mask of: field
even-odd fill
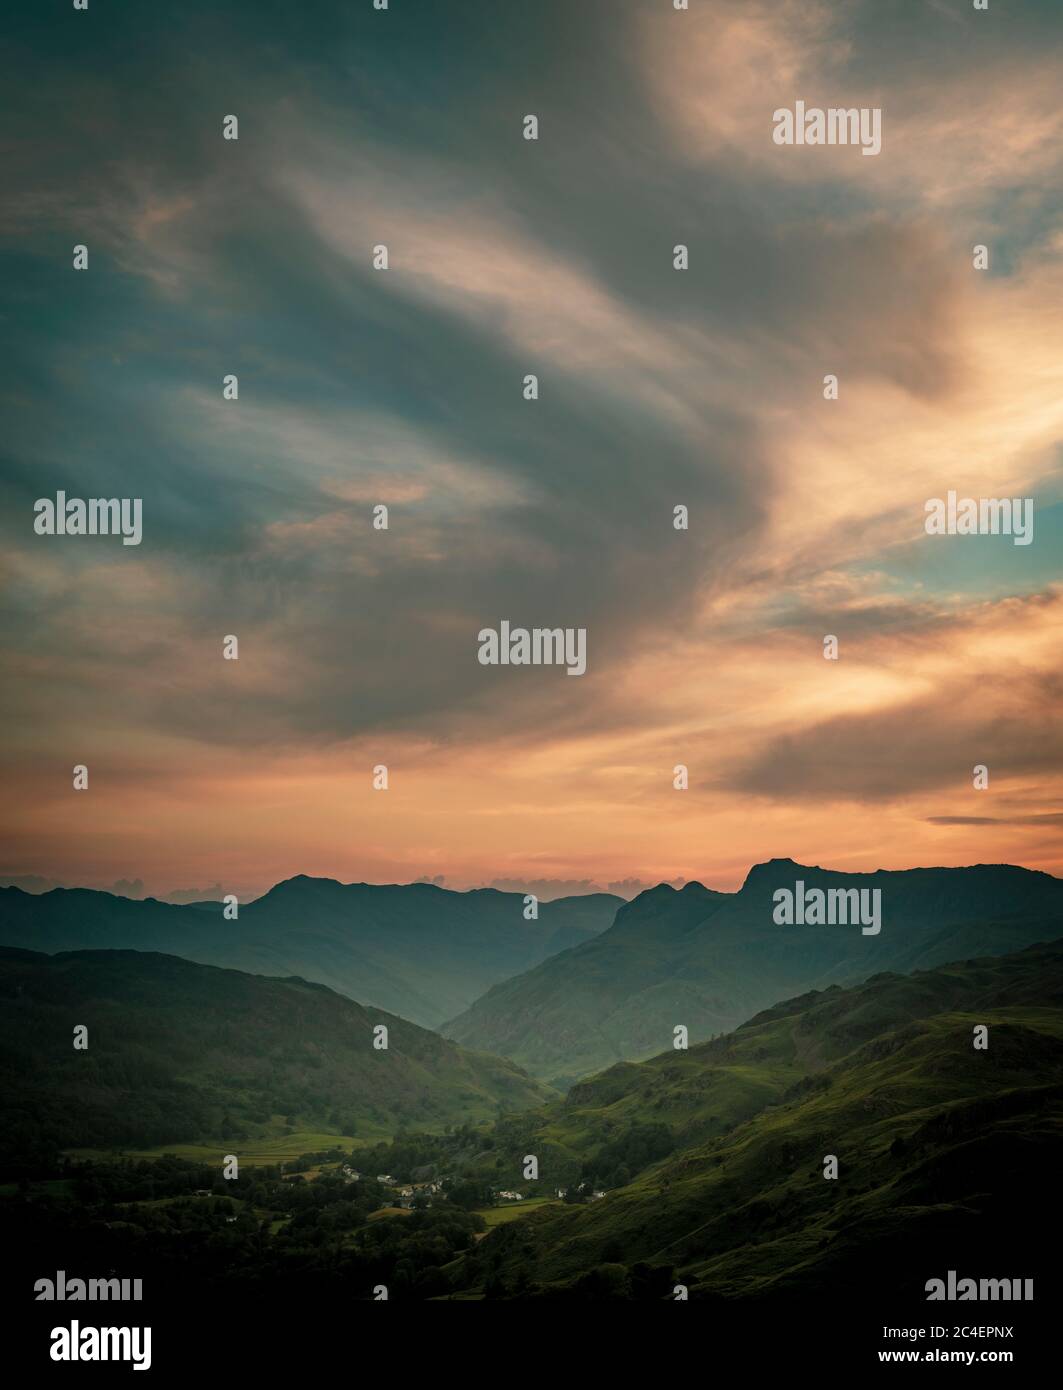
[[[379,1140],[310,1131],[298,1131],[291,1134],[255,1140],[246,1144],[236,1141],[203,1144],[165,1145],[147,1149],[125,1149],[118,1151],[107,1151],[96,1149],[74,1149],[67,1151],[70,1157],[100,1161],[119,1156],[129,1158],[157,1158],[170,1155],[189,1160],[220,1164],[228,1153],[235,1153],[241,1164],[253,1166],[274,1164],[292,1161],[307,1153],[326,1151],[338,1147],[345,1151],[370,1146]]]
[[[483,1217],[489,1228],[499,1226],[520,1218],[535,1210],[545,1207],[563,1205],[557,1198],[535,1197],[527,1198],[520,1202],[510,1202],[503,1206],[479,1209],[477,1214]]]

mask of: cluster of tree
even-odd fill
[[[603,1250],[609,1262],[596,1265],[573,1279],[555,1283],[542,1283],[534,1278],[535,1241],[518,1221],[496,1228],[489,1241],[478,1245],[464,1255],[453,1277],[462,1286],[479,1286],[487,1299],[564,1297],[585,1300],[658,1300],[672,1297],[676,1280],[673,1265],[638,1262],[629,1266],[622,1263],[620,1248]]]
[[[371,1299],[376,1285],[385,1284],[390,1294],[426,1297],[451,1288],[441,1269],[474,1244],[474,1236],[486,1229],[482,1218],[442,1199],[427,1209],[370,1220],[390,1196],[376,1181],[352,1182],[337,1168],[307,1181],[280,1167],[245,1167],[237,1179],[225,1180],[217,1167],[169,1157],[154,1161],[67,1164],[62,1180],[29,1184],[0,1201],[0,1237],[12,1259],[25,1259],[27,1268],[119,1269],[177,1297],[193,1283],[203,1289],[297,1289],[301,1292]]]
[[[673,1153],[677,1144],[670,1126],[657,1122],[634,1123],[604,1141],[582,1160],[543,1140],[535,1112],[526,1115],[501,1117],[490,1129],[465,1125],[439,1136],[402,1132],[393,1140],[357,1150],[351,1158],[360,1169],[392,1174],[398,1182],[417,1182],[433,1177],[447,1177],[449,1199],[470,1209],[490,1202],[498,1186],[519,1187],[528,1195],[553,1195],[557,1188],[567,1188],[572,1200],[578,1200],[596,1190],[611,1190],[628,1184],[641,1170]],[[522,1178],[523,1157],[530,1152],[540,1156],[543,1175],[539,1182],[530,1184]]]
[[[631,1125],[618,1136],[606,1142],[583,1165],[580,1180],[585,1192],[601,1189],[609,1190],[626,1185],[643,1169],[675,1152],[676,1143],[672,1130],[666,1125],[659,1123],[640,1123]]]

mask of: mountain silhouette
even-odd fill
[[[259,899],[240,907],[237,920],[224,920],[221,904],[175,905],[83,889],[57,889],[35,896],[14,888],[0,889],[0,945],[50,952],[100,948],[157,951],[201,962],[271,975],[296,975],[328,985],[361,1003],[379,1006],[427,1027],[435,1027],[470,1004],[490,986],[592,936],[609,925],[623,900],[603,893],[538,904],[538,920],[525,920],[523,895],[488,889],[459,893],[429,884],[389,885],[348,884],[300,875],[279,883]]]
[[[883,970],[906,972],[969,956],[1003,953],[1063,935],[1063,881],[1044,873],[1004,864],[852,874],[776,859],[754,866],[737,894],[722,894],[690,882],[680,892],[662,883],[620,908],[610,930],[494,987],[442,1030],[465,1045],[513,1058],[534,1074],[561,1086],[620,1060],[648,1057],[671,1045],[674,1029],[682,1024],[696,1042],[733,1028],[777,1000],[834,983],[851,984]],[[880,892],[882,927],[877,935],[864,935],[860,925],[777,925],[773,918],[776,891],[810,889]]]

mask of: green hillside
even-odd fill
[[[618,1066],[578,1087],[548,1111],[529,1141],[544,1140],[543,1187],[554,1180],[549,1155],[582,1149],[599,1175],[611,1160],[602,1140],[622,1150],[625,1136],[652,1124],[667,1127],[675,1148],[598,1202],[544,1207],[488,1237],[451,1272],[456,1289],[632,1296],[632,1284],[655,1270],[688,1285],[692,1297],[788,1294],[842,1299],[857,1286],[874,1295],[920,1297],[925,1280],[957,1267],[985,1276],[1034,1277],[1046,1259],[1044,1238],[1063,1139],[1063,942],[997,958],[977,959],[907,976],[882,974],[855,988],[814,993],[767,1010],[726,1038],[638,1065]],[[825,1180],[822,1160],[830,1153],[840,1160],[839,1178]],[[989,1027],[988,1050],[973,1048],[975,1025]]]
[[[815,1300],[821,1308],[922,1302],[926,1280],[954,1270],[974,1277],[1044,1279],[1053,1253],[1054,1187],[1063,1137],[1063,941],[902,975],[886,971],[852,988],[833,986],[774,1005],[726,1036],[636,1064],[621,1063],[554,1096],[495,1058],[470,1055],[421,1028],[366,1010],[318,985],[250,976],[150,954],[89,951],[52,957],[0,951],[0,1058],[11,1083],[3,1107],[4,1158],[17,1157],[32,1181],[9,1185],[0,1216],[29,1250],[107,1249],[111,1264],[127,1264],[148,1235],[152,1279],[224,1281],[235,1268],[261,1288],[311,1279],[316,1290],[364,1298],[381,1277],[414,1298],[669,1299],[678,1282],[697,1300]],[[156,1164],[60,1162],[57,1148],[172,1146],[223,1131],[227,1150],[247,1157],[239,1184],[222,1182],[217,1166],[170,1159]],[[356,1168],[422,1186],[422,1210],[396,1212],[394,1190],[346,1177],[328,1134],[343,1113],[355,1113]],[[318,1152],[283,1172],[263,1159],[283,1118],[318,1137]],[[383,1019],[393,1031],[390,1054],[371,1050],[370,1025]],[[70,1046],[73,1019],[90,1027],[90,1051],[78,1055]],[[219,1196],[248,1206],[234,1224],[210,1203]],[[526,1200],[495,1205],[500,1189],[520,1191]],[[522,1177],[528,1154],[539,1159],[538,1180]],[[837,1180],[822,1176],[826,1154],[839,1160]],[[979,1025],[988,1027],[988,1050],[972,1046]]]
[[[851,984],[883,970],[910,971],[976,955],[1002,954],[1063,935],[1063,882],[1048,875],[1008,865],[845,874],[774,860],[752,869],[739,894],[719,894],[692,882],[679,891],[661,884],[620,909],[610,930],[495,987],[442,1030],[459,1042],[512,1058],[531,1072],[560,1087],[620,1060],[649,1057],[670,1046],[675,1026],[684,1024],[694,1042],[728,1031],[777,1000],[836,983]],[[864,935],[859,925],[775,925],[772,893],[799,881],[811,887],[877,890],[881,893],[882,926],[878,935]]]
[[[432,1028],[465,1008],[492,985],[604,931],[624,900],[603,893],[540,903],[538,920],[525,920],[523,895],[487,889],[458,893],[429,884],[389,885],[348,884],[301,875],[278,884],[261,898],[240,907],[237,920],[225,921],[219,904],[176,906],[151,899],[140,901],[91,890],[57,889],[36,896],[11,887],[0,889],[0,945],[49,952],[90,949],[131,949],[163,952],[199,962],[275,976],[297,975]]]
[[[223,1141],[234,1153],[261,1148],[261,1140],[294,1132],[375,1137],[412,1124],[429,1130],[540,1104],[549,1093],[508,1061],[466,1051],[426,1029],[299,979],[274,979],[201,965],[159,954],[124,951],[91,951],[50,955],[0,948],[0,1064],[5,1080],[0,1107],[0,1144],[6,1157],[46,1161],[56,1150],[136,1148]],[[389,1029],[387,1051],[373,1048],[374,1027],[382,1023]],[[74,1050],[74,1026],[88,1027],[88,1050]]]

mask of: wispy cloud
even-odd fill
[[[22,70],[9,132],[19,143],[0,238],[13,269],[4,284],[5,323],[2,616],[12,671],[3,696],[13,872],[48,877],[257,884],[300,871],[370,879],[445,874],[448,884],[734,883],[767,851],[864,867],[984,854],[1058,867],[1059,748],[1050,713],[1061,688],[1059,566],[1050,559],[1063,433],[1063,206],[1058,198],[1063,54],[1048,9],[1025,4],[1005,32],[938,8],[726,0],[708,7],[470,4],[387,18],[329,4],[310,34],[293,9],[260,26],[209,13],[225,42],[205,49],[203,4],[165,17],[139,12],[124,50],[89,36],[68,49],[29,17],[13,37]],[[1035,497],[1038,544],[1030,548],[928,541],[923,503],[947,491]],[[144,498],[145,541],[135,552],[34,536],[32,502],[58,490]],[[476,663],[476,632],[500,619],[587,628],[589,669],[579,681]],[[771,111],[794,100],[884,108],[883,154],[774,146]],[[70,100],[57,108],[30,78],[45,54]],[[92,816],[67,790],[75,761],[92,765]],[[387,797],[372,794],[367,770],[382,760],[397,772]],[[69,269],[76,241],[91,245],[87,277]],[[221,141],[221,116],[239,111],[240,141]],[[991,764],[991,790],[970,788],[973,763]],[[527,111],[542,118],[538,143],[519,134]],[[990,272],[972,269],[974,244],[990,245]],[[676,764],[690,766],[691,791],[672,791]],[[227,633],[240,636],[239,662],[220,659]],[[224,374],[239,375],[239,401],[221,399]],[[821,658],[825,633],[842,642],[837,664]],[[371,247],[383,241],[392,267],[374,271]],[[690,270],[671,268],[678,242],[690,246]],[[524,374],[539,376],[540,400],[523,399]],[[839,375],[839,400],[823,399],[824,374]],[[388,532],[372,528],[376,503],[390,507]],[[689,508],[690,530],[673,529],[675,505]]]

